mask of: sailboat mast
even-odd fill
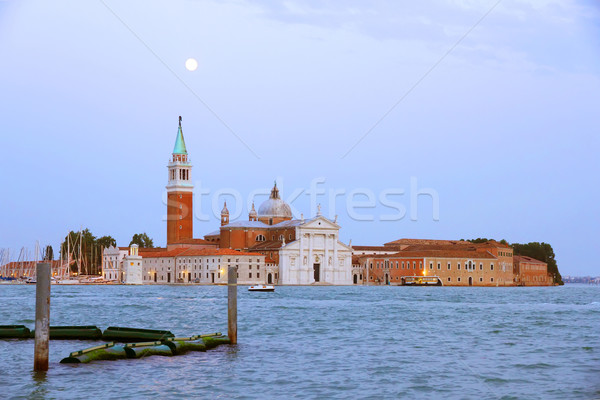
[[[82,242],[81,229],[79,232],[79,251],[77,267],[77,276],[80,276],[81,272],[82,253]]]
[[[67,239],[68,239],[67,242],[68,246],[67,253],[67,270],[69,277],[70,275],[70,234],[69,232]]]

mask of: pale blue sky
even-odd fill
[[[0,160],[2,191],[0,198],[0,248],[34,247],[36,240],[57,246],[68,230],[89,227],[95,235],[109,234],[126,246],[134,233],[146,231],[159,246],[166,242],[163,196],[167,177],[166,165],[176,136],[178,115],[182,115],[187,147],[194,164],[193,181],[212,192],[231,187],[246,197],[252,190],[270,188],[274,179],[280,179],[284,199],[297,188],[308,190],[312,180],[324,176],[326,195],[319,197],[325,215],[331,214],[329,191],[365,188],[378,196],[384,190],[404,189],[406,195],[390,197],[408,209],[406,217],[398,221],[380,221],[379,216],[395,212],[383,206],[357,212],[376,215],[375,222],[357,221],[348,216],[344,194],[335,202],[343,240],[358,244],[379,244],[402,237],[451,239],[489,237],[516,242],[543,241],[553,244],[562,274],[599,274],[598,265],[588,258],[599,232],[600,68],[600,7],[594,1],[524,0],[484,1],[355,1],[333,2],[293,0],[271,4],[263,1],[181,1],[161,2],[104,0],[75,2],[0,1]],[[419,188],[434,188],[440,196],[439,221],[432,221],[431,199],[420,197],[418,220],[410,221],[410,177],[417,178]],[[195,221],[194,231],[197,238],[219,227],[216,217],[209,221]],[[303,194],[291,204],[306,216],[310,214],[309,196]],[[345,158],[346,154],[395,103],[404,98]],[[200,67],[192,73],[183,66],[189,56],[197,59]],[[202,203],[202,213],[210,214],[210,196]],[[472,31],[442,60],[443,56],[473,27]]]

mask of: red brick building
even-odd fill
[[[524,286],[540,286],[553,285],[554,279],[548,272],[547,263],[525,256],[514,256],[514,272],[516,284]]]
[[[464,241],[413,239],[400,239],[381,246],[356,246],[355,251],[360,267],[358,274],[364,276],[363,283],[368,284],[389,284],[393,285],[402,284],[404,278],[425,276],[438,278],[439,284],[453,286],[511,286],[515,284],[513,270],[513,252],[510,246],[493,240],[482,243],[473,243]],[[366,253],[370,250],[373,254],[356,254],[359,252]],[[385,249],[395,250],[387,253]]]
[[[225,202],[221,215],[221,226],[219,230],[205,235],[205,240],[209,243],[218,244],[220,248],[227,248],[236,250],[257,252],[264,255],[275,264],[279,264],[279,250],[285,244],[296,240],[296,228],[301,220],[292,220],[291,207],[281,199],[276,183],[275,183],[269,198],[262,204],[257,213],[253,204],[247,221],[229,222],[229,212]]]

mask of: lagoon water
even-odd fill
[[[533,288],[279,287],[275,293],[249,293],[241,286],[239,290],[239,344],[175,357],[150,357],[139,360],[106,361],[76,365],[58,364],[70,352],[91,346],[98,342],[50,341],[50,371],[43,377],[31,373],[33,361],[33,340],[0,340],[0,398],[224,398],[279,398],[346,399],[350,398],[483,399],[600,399],[600,286],[567,285],[563,287]],[[127,326],[170,330],[178,336],[227,330],[226,309],[226,286],[52,286],[51,325]],[[22,324],[34,328],[35,286],[3,284],[0,288],[0,324]]]

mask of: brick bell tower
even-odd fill
[[[171,159],[168,165],[169,180],[166,187],[168,195],[167,202],[167,245],[186,239],[193,239],[193,185],[191,182],[191,172],[192,166],[189,160],[184,140],[181,123],[182,119],[180,115],[179,120],[179,126],[175,144]]]

